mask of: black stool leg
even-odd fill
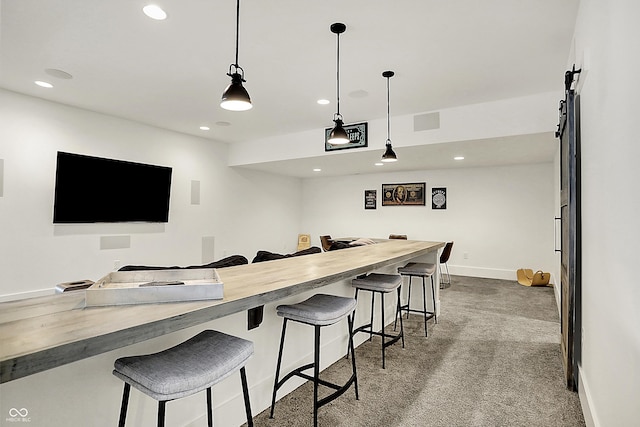
[[[428,335],[427,323],[428,319],[427,311],[426,296],[426,279],[424,275],[422,278],[423,302],[424,316],[425,333],[425,337],[429,336]]]
[[[125,382],[124,385],[123,395],[120,414],[119,421],[119,427],[124,427],[125,425],[129,397],[130,391],[130,384]]]
[[[250,403],[246,373],[244,365],[240,370],[241,382],[242,382],[243,394],[247,419],[247,423],[248,427],[253,427],[252,413]]]
[[[395,331],[397,327],[398,318],[399,314],[401,318],[401,313],[400,304],[398,304],[398,310],[396,310],[395,318],[394,323],[394,331]],[[400,298],[400,296],[402,285],[404,283],[400,283],[402,284],[398,287],[398,298]],[[400,303],[400,299],[398,300]],[[405,282],[404,281],[402,278],[403,282]]]
[[[350,354],[352,354],[352,342],[350,341],[347,347],[347,353],[345,357],[348,359]],[[357,288],[356,287],[354,298],[356,301],[357,303],[358,297],[358,293],[359,289]],[[357,307],[357,304],[352,314],[354,321],[355,319],[355,315]],[[350,338],[353,335],[350,329]]]
[[[213,417],[212,398],[212,394],[211,389],[210,387],[206,389],[207,412],[208,423],[208,427],[213,427]]]
[[[433,275],[431,275],[431,288],[432,292],[433,310],[434,322],[437,324],[436,305],[435,307],[436,302],[435,291],[435,284]]]
[[[271,408],[270,413],[270,418],[273,418],[274,414],[274,410],[276,399],[276,395],[278,387],[279,377],[281,366],[281,362],[286,330],[287,318],[283,318],[283,322],[279,352],[275,377]]]
[[[349,347],[351,351],[352,357],[352,367],[354,379],[354,386],[355,390],[356,400],[360,400],[359,399],[357,376],[355,356],[353,337],[353,326],[355,314],[355,310],[354,309],[353,318],[350,314],[347,318],[348,322],[349,343]]]
[[[401,287],[398,287],[397,292],[397,302],[396,317],[396,321],[398,317],[398,313],[400,313],[400,325],[401,329],[400,333],[402,338],[402,347],[405,348],[404,333],[403,326],[403,322],[401,312]],[[394,325],[394,329],[395,331],[395,327]]]
[[[374,305],[375,297],[375,292],[371,291],[371,298],[370,323],[371,327],[370,330],[370,334],[369,341],[372,341],[373,333],[372,334],[373,330]]]
[[[385,294],[381,293],[381,339],[382,345],[381,343],[382,351],[382,368],[385,369],[385,333],[384,328],[385,324],[384,305],[384,295]],[[373,320],[372,318],[371,327],[371,332],[373,329]],[[372,301],[375,294],[375,292],[372,292]],[[373,309],[372,312],[373,313]]]
[[[157,426],[160,427],[164,427],[165,425],[165,409],[166,401],[159,401],[158,404],[158,415]]]
[[[317,419],[318,411],[318,392],[319,384],[320,358],[320,330],[321,326],[315,324],[314,329],[315,329],[314,338],[314,404],[313,408],[314,422],[314,427],[317,427],[318,423]]]
[[[407,319],[409,319],[410,309],[410,298],[411,292],[413,275],[412,277],[410,274],[409,278],[408,282],[409,282],[408,294],[407,305]]]

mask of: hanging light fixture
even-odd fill
[[[243,82],[247,82],[244,78],[244,71],[238,64],[239,16],[240,0],[237,0],[236,33],[236,49],[235,62],[229,66],[229,71],[227,74],[231,79],[231,84],[224,90],[220,104],[222,108],[233,111],[245,111],[252,108],[251,100],[247,91],[243,86]]]
[[[333,33],[337,35],[337,111],[334,115],[333,122],[334,120],[335,125],[330,134],[328,139],[328,143],[336,145],[349,143],[350,139],[343,126],[343,119],[340,113],[340,73],[339,52],[340,54],[339,45],[339,38],[340,34],[344,33],[346,29],[346,25],[342,23],[333,23],[330,28]]]
[[[385,152],[382,157],[381,162],[393,162],[397,161],[397,157],[395,153],[392,148],[390,137],[390,110],[389,79],[394,76],[394,71],[384,71],[381,75],[387,79],[387,133],[386,148]]]

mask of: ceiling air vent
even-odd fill
[[[422,131],[427,130],[440,129],[440,115],[438,111],[433,113],[427,113],[414,116],[414,132]]]

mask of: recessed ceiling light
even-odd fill
[[[211,129],[207,126],[200,126],[200,128],[198,129],[205,131],[207,131]]]
[[[44,70],[47,74],[48,74],[54,77],[62,79],[72,79],[73,77],[72,75],[64,71],[57,69],[48,68]]]
[[[317,103],[321,105],[326,105],[330,104],[330,101],[326,99],[321,99],[317,100]]]
[[[45,88],[52,88],[53,86],[53,85],[47,82],[41,81],[35,81],[34,83],[39,86]]]
[[[313,171],[316,172],[321,172],[321,169],[319,168],[314,168]]]
[[[384,164],[385,163],[378,162],[373,165],[378,166],[383,166]]]
[[[361,90],[356,90],[349,93],[348,95],[353,98],[365,98],[369,96],[369,94],[367,91],[363,90],[359,89]]]
[[[163,20],[167,18],[167,16],[166,12],[156,5],[151,4],[149,5],[148,5],[143,8],[143,12],[149,17],[155,20]]]
[[[231,125],[231,123],[226,121],[219,121],[215,122],[216,125],[222,127],[226,127]]]
[[[462,156],[458,156],[454,157],[454,160],[464,160],[464,157]]]

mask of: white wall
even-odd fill
[[[638,261],[637,243],[640,236],[638,213],[640,206],[638,159],[640,155],[638,109],[640,56],[637,45],[640,35],[637,19],[640,14],[640,3],[633,0],[581,0],[576,24],[574,57],[569,60],[586,71],[578,85],[581,96],[582,190],[582,264],[583,354],[580,366],[581,400],[587,407],[589,425],[606,427],[638,425],[640,417],[640,318],[638,307],[640,303],[640,289],[635,268]]]
[[[515,271],[521,267],[551,271],[555,270],[554,239],[554,171],[552,163],[530,165],[372,174],[345,177],[304,179],[303,217],[301,229],[311,233],[314,244],[319,245],[319,235],[344,236],[365,236],[385,238],[390,234],[407,234],[410,239],[445,241],[455,241],[449,264],[452,274],[511,279],[515,280]],[[425,206],[381,206],[381,184],[387,183],[425,182],[429,196],[431,187],[447,187],[447,210],[432,210],[429,197]],[[364,210],[364,190],[377,190],[377,210]]]
[[[244,255],[251,261],[258,249],[287,253],[296,249],[300,211],[301,184],[299,180],[227,167],[227,145],[142,125],[127,121],[0,90],[0,157],[4,164],[3,195],[0,199],[0,297],[30,292],[51,292],[58,283],[84,279],[96,280],[110,272],[118,259],[120,264],[191,265],[214,261],[202,258],[202,237],[214,236],[216,260],[234,254]],[[112,224],[54,225],[52,221],[56,158],[57,150],[169,166],[173,169],[169,222],[165,224]],[[100,250],[100,236],[130,236],[130,248]],[[191,180],[200,181],[201,196],[199,205],[191,205]]]

